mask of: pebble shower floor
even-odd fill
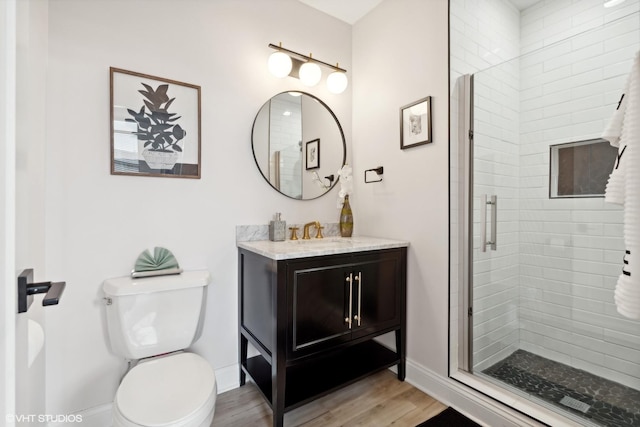
[[[523,350],[517,350],[506,358],[483,371],[483,373],[579,416],[601,425],[609,427],[640,426],[640,391],[563,364],[552,361]]]

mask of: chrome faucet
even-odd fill
[[[314,221],[308,223],[304,225],[303,231],[303,235],[302,239],[305,240],[310,240],[309,229],[313,225],[316,229],[316,238],[323,238],[322,231],[323,227],[321,226],[319,221]]]

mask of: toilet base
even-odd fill
[[[214,414],[217,395],[217,385],[214,372],[209,365],[202,357],[190,352],[179,352],[146,359],[127,372],[116,393],[113,404],[112,413],[114,427],[141,427],[160,426],[183,427],[210,427]]]
[[[194,420],[185,420],[185,422],[179,424],[175,424],[171,427],[210,427],[214,417],[215,409],[215,405],[210,413],[202,420],[192,419]],[[149,426],[143,426],[139,424],[131,422],[122,416],[117,409],[117,407],[114,402],[114,407],[112,413],[113,427],[147,427]]]

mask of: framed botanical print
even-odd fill
[[[110,72],[111,164],[111,174],[118,175],[152,176],[186,178],[201,178],[201,140],[200,117],[201,94],[199,86],[111,67]]]

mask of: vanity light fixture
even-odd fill
[[[311,53],[308,56],[282,47],[281,42],[279,45],[269,44],[269,47],[276,50],[269,58],[268,64],[270,72],[275,76],[281,78],[287,76],[299,78],[303,84],[310,87],[315,85],[322,79],[322,72],[320,65],[330,68],[332,72],[327,78],[327,87],[330,92],[336,94],[342,93],[347,88],[348,82],[345,69],[339,67],[339,64],[333,65],[313,58]],[[285,59],[282,55],[286,56],[289,60]]]
[[[626,0],[606,0],[604,3],[604,7],[606,8],[613,7],[624,2]]]

